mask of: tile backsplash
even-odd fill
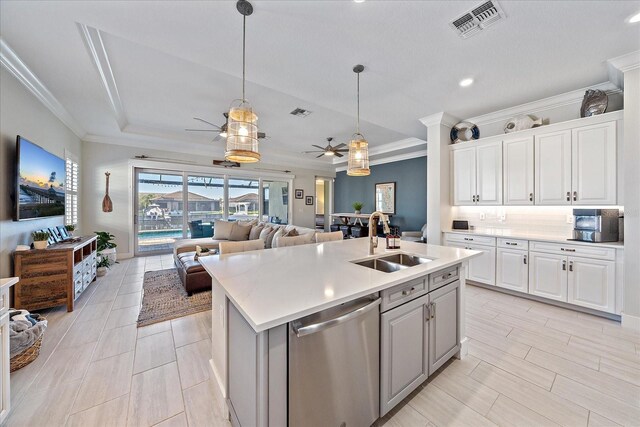
[[[458,220],[468,220],[470,226],[477,228],[485,228],[508,229],[517,231],[541,234],[551,234],[569,238],[573,229],[573,206],[564,207],[530,206],[457,206],[452,208],[452,218]],[[622,207],[618,207],[622,213]]]

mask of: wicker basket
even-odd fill
[[[26,366],[35,360],[39,355],[43,337],[44,333],[33,343],[33,345],[25,350],[21,353],[16,355],[10,359],[10,372],[13,372],[22,368]],[[41,315],[40,320],[46,320]]]

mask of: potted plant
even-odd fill
[[[96,231],[97,239],[97,251],[101,258],[110,258],[112,264],[116,262],[116,250],[117,244],[113,242],[115,236],[105,231]]]
[[[48,246],[49,232],[45,231],[37,231],[32,233],[32,235],[34,242],[34,248],[37,249],[44,249]]]
[[[100,260],[97,263],[97,270],[96,272],[97,276],[101,277],[106,275],[108,271],[109,268],[113,265],[113,261],[107,256],[101,256]]]
[[[360,214],[361,212],[362,206],[363,208],[363,203],[361,202],[354,202],[352,205],[354,209],[356,214]]]
[[[69,236],[73,236],[73,234],[76,228],[76,225],[74,224],[67,224],[69,225],[65,225],[65,228],[69,235]]]

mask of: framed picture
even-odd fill
[[[306,199],[305,204],[308,205],[313,205],[314,203],[314,197],[312,196],[306,196]]]
[[[304,193],[303,189],[295,189],[295,199],[303,199],[304,195]]]
[[[396,182],[388,182],[386,183],[379,183],[375,184],[375,210],[382,212],[386,214],[395,214],[395,194]]]

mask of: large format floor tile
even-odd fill
[[[174,416],[184,411],[183,398],[178,373],[177,364],[172,362],[133,376],[131,390],[127,426],[151,426]]]

